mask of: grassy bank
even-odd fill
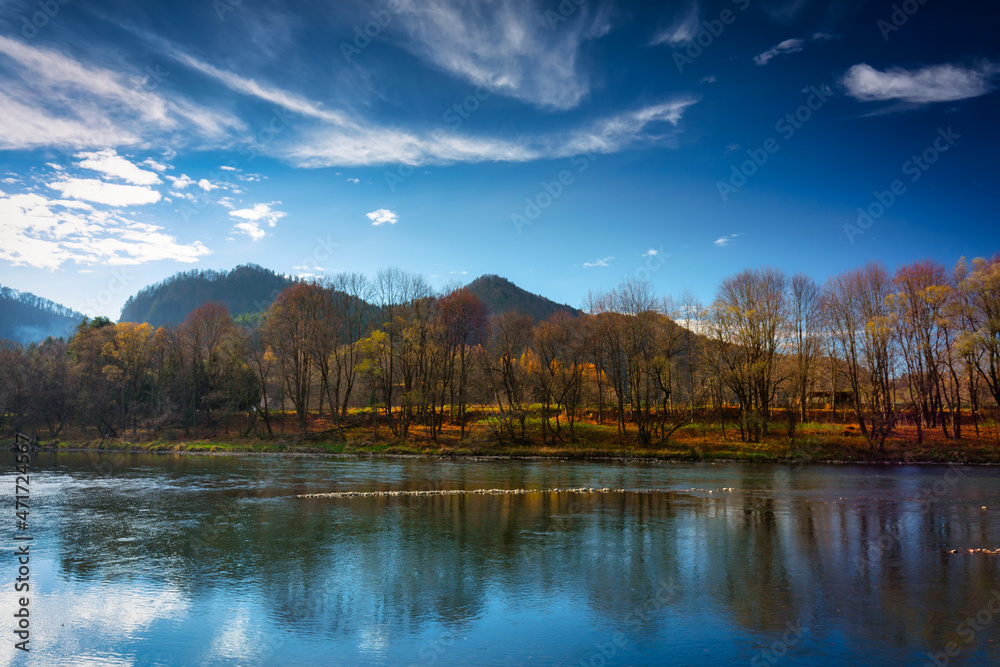
[[[798,425],[794,439],[776,429],[762,443],[743,443],[731,427],[724,430],[720,424],[694,423],[678,430],[668,441],[644,447],[632,432],[619,441],[616,425],[586,421],[577,424],[573,442],[564,426],[561,440],[543,443],[538,435],[540,428],[529,419],[527,425],[528,439],[517,443],[498,443],[484,422],[473,423],[462,440],[457,427],[446,426],[435,441],[425,427],[413,426],[406,440],[395,438],[385,426],[377,434],[368,426],[354,425],[345,429],[343,440],[329,423],[310,423],[310,433],[292,432],[286,423],[286,433],[276,433],[270,438],[255,437],[241,438],[223,434],[197,439],[176,435],[169,438],[122,438],[109,441],[71,434],[58,440],[40,440],[47,449],[69,450],[94,449],[121,451],[228,453],[323,454],[370,456],[410,455],[469,457],[495,456],[544,457],[570,459],[637,458],[689,461],[727,460],[769,462],[809,461],[822,462],[911,462],[1000,464],[1000,439],[995,428],[982,428],[979,438],[948,439],[938,430],[924,432],[924,442],[918,444],[914,428],[902,427],[888,440],[883,454],[873,452],[854,426],[811,422]]]

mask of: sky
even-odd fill
[[[256,263],[281,273],[309,278],[345,271],[374,272],[392,266],[422,274],[439,290],[494,272],[533,292],[579,308],[589,292],[607,290],[626,278],[649,279],[660,293],[711,301],[721,280],[746,268],[772,266],[819,281],[877,259],[890,267],[933,257],[951,267],[959,257],[988,256],[1000,251],[996,190],[1000,108],[1000,7],[991,2],[754,0],[636,2],[500,0],[173,1],[5,0],[0,9],[0,284],[36,294],[92,316],[117,317],[128,296],[177,272]]]

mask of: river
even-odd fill
[[[1,491],[5,535],[30,536],[30,654],[15,648],[20,593],[14,591],[18,542],[4,541],[0,662],[19,665],[549,665],[605,667],[612,665],[850,665],[1000,664],[1000,555],[974,551],[1000,549],[1000,469],[989,467],[637,463],[55,453],[33,457],[27,530],[16,530],[14,457],[7,455]],[[465,493],[301,498],[302,494],[333,492],[476,490],[550,490],[515,494]]]

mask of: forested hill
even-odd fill
[[[0,338],[7,339],[24,344],[42,341],[48,337],[70,337],[85,315],[33,294],[0,286]]]
[[[177,325],[184,321],[188,314],[208,301],[218,301],[226,305],[233,316],[264,311],[270,306],[275,298],[284,288],[293,283],[293,279],[257,265],[250,264],[239,266],[227,272],[204,270],[179,273],[159,283],[146,287],[130,298],[123,307],[120,322],[147,322],[156,327],[167,325]]]
[[[578,315],[581,311],[566,305],[557,303],[545,297],[526,291],[503,277],[487,274],[476,279],[467,286],[470,291],[477,296],[490,313],[497,314],[514,310],[529,315],[537,321],[545,320],[559,310],[570,315]]]

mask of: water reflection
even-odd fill
[[[109,467],[90,455],[42,455],[34,476],[37,584],[32,664],[518,664],[529,662],[575,664],[716,664],[734,661],[770,665],[782,660],[821,664],[923,663],[954,641],[968,665],[1000,662],[1000,619],[961,629],[961,621],[986,608],[1000,585],[1000,556],[948,552],[952,549],[1000,547],[1000,473],[989,468],[815,467],[348,460],[157,456],[130,456]],[[656,488],[660,493],[481,495],[297,499],[296,494],[338,490],[398,490],[579,487]],[[6,661],[27,664],[8,643],[0,651]],[[13,593],[3,592],[4,609],[14,606]]]

